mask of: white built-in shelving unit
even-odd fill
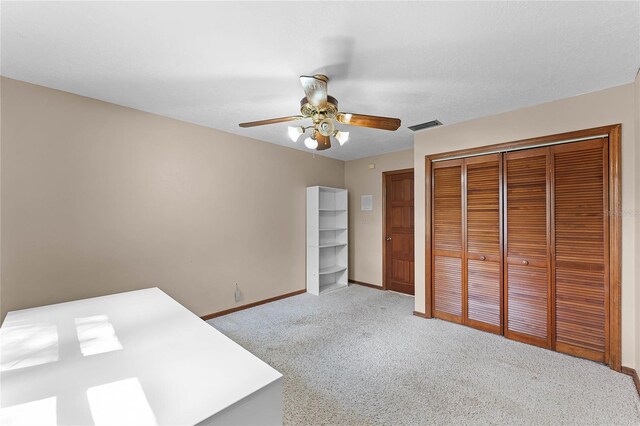
[[[307,187],[307,292],[317,295],[348,286],[348,223],[347,190],[320,186]]]

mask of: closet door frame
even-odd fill
[[[608,196],[609,240],[608,244],[609,260],[608,266],[609,278],[609,328],[605,331],[608,336],[608,365],[615,371],[621,372],[621,253],[622,229],[621,210],[622,206],[621,189],[621,123],[605,126],[516,141],[436,154],[425,156],[425,296],[425,318],[433,318],[432,246],[433,238],[432,204],[433,186],[432,171],[433,163],[447,159],[470,157],[480,155],[571,142],[605,135],[608,139]]]

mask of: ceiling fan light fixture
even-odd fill
[[[342,146],[348,141],[349,137],[349,132],[336,131],[334,135],[334,136],[338,141],[340,145],[341,146]]]
[[[334,133],[335,129],[335,126],[333,122],[330,118],[326,118],[324,119],[318,123],[317,128],[318,132],[324,136],[329,136]]]
[[[304,128],[299,126],[294,127],[292,126],[288,126],[288,135],[290,139],[295,143],[304,132]]]
[[[305,146],[309,149],[315,149],[318,147],[318,143],[317,140],[310,138],[312,137],[307,137],[304,142]]]

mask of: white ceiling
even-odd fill
[[[413,147],[413,133],[405,127],[438,118],[444,125],[632,82],[640,64],[640,2],[445,3],[395,2],[147,2],[135,3],[113,2],[1,2],[1,75],[304,150],[302,139],[295,145],[286,136],[287,123],[248,129],[238,128],[240,122],[297,114],[303,93],[298,76],[324,71],[331,79],[328,93],[337,98],[343,111],[402,118],[403,127],[395,132],[350,127],[351,139],[344,147],[335,146],[322,155],[347,160]]]

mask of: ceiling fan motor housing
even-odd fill
[[[325,105],[320,107],[315,107],[309,103],[307,97],[302,98],[300,102],[300,111],[303,116],[308,117],[312,117],[318,114],[322,114],[327,117],[331,118],[335,118],[338,112],[338,100],[331,96],[327,96],[327,101]]]

